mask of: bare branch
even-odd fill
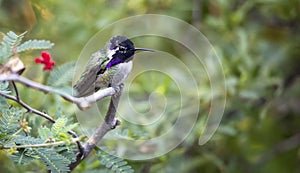
[[[114,95],[121,88],[116,87],[116,88],[111,87],[101,90],[98,91],[92,95],[85,97],[80,97],[78,98],[63,92],[59,90],[33,81],[16,74],[9,74],[5,75],[0,75],[0,81],[13,81],[18,82],[28,87],[36,89],[41,91],[45,93],[51,93],[59,95],[66,100],[70,102],[75,103],[78,107],[79,109],[84,110],[85,110],[95,103],[101,99],[105,97]]]
[[[11,82],[15,91],[16,97],[18,101],[20,99],[19,96],[18,90],[14,81]]]
[[[28,112],[36,114],[41,116],[45,118],[50,121],[50,122],[55,123],[55,120],[47,114],[38,110],[35,109],[31,107],[18,98],[19,97],[9,95],[4,92],[0,91],[0,95],[8,99],[12,100],[16,102],[26,109]]]
[[[85,144],[83,147],[83,153],[79,153],[75,162],[70,165],[70,170],[73,170],[82,160],[88,156],[90,152],[94,149],[98,142],[103,138],[106,133],[115,128],[116,128],[116,126],[120,125],[120,121],[119,120],[115,118],[116,111],[118,106],[122,91],[123,87],[123,83],[121,86],[120,84],[120,88],[119,92],[112,96],[111,99],[109,107],[104,120],[98,127],[93,134]]]

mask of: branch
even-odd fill
[[[36,89],[41,91],[45,93],[51,93],[59,95],[67,101],[74,103],[78,106],[78,108],[82,110],[86,110],[88,108],[93,104],[105,97],[114,95],[116,93],[120,90],[120,87],[113,88],[113,87],[106,88],[98,91],[92,95],[85,97],[75,97],[59,90],[33,81],[16,74],[9,74],[5,75],[0,75],[0,81],[13,81],[18,82],[28,87]]]
[[[18,100],[19,101],[20,100],[19,95],[19,93],[16,85],[14,81],[11,82],[15,91],[17,101]]]
[[[111,97],[110,104],[104,120],[98,127],[93,134],[85,144],[83,147],[83,153],[79,153],[77,156],[76,161],[69,166],[71,171],[72,170],[82,161],[82,160],[86,158],[89,154],[95,147],[99,141],[103,138],[106,133],[115,128],[116,128],[116,126],[120,125],[120,121],[117,119],[115,117],[116,112],[119,102],[123,87],[123,83],[121,86],[120,84],[120,90],[116,94]]]
[[[10,94],[6,94],[5,92],[0,91],[0,95],[8,99],[12,100],[16,102],[26,109],[28,112],[36,114],[41,116],[45,118],[50,121],[50,122],[55,123],[55,120],[47,114],[38,110],[35,109],[31,107],[18,98],[19,97],[8,95]]]

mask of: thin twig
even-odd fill
[[[21,148],[33,148],[48,147],[56,146],[66,144],[71,142],[72,143],[76,143],[82,139],[80,138],[72,138],[72,140],[70,141],[61,141],[57,142],[45,143],[39,144],[23,145],[7,146],[2,146],[1,149],[5,149],[16,148],[14,149]]]
[[[16,97],[18,101],[20,100],[18,90],[14,81],[11,81],[12,84],[15,91]]]
[[[41,116],[45,118],[50,121],[50,122],[55,123],[55,120],[47,114],[33,108],[28,105],[21,100],[16,97],[17,96],[12,96],[8,94],[7,94],[4,92],[0,91],[0,95],[8,99],[12,100],[16,102],[26,109],[28,112],[36,114]]]
[[[85,144],[83,147],[84,151],[83,153],[79,153],[75,162],[70,165],[70,170],[73,170],[82,160],[86,158],[89,154],[96,146],[99,141],[103,138],[106,133],[115,128],[116,128],[116,126],[120,125],[120,121],[117,119],[115,117],[116,112],[121,95],[123,87],[123,83],[121,86],[120,84],[120,88],[119,92],[112,96],[110,102],[109,107],[104,120],[98,127],[94,132],[93,134]]]
[[[85,110],[95,103],[101,99],[105,97],[114,95],[119,89],[117,86],[116,88],[112,87],[107,88],[98,91],[92,95],[85,97],[75,97],[59,90],[33,81],[16,74],[8,74],[6,75],[0,75],[0,81],[13,81],[18,82],[27,86],[28,87],[36,89],[41,91],[45,93],[51,93],[59,95],[66,100],[70,102],[75,103],[78,107],[79,109],[84,110]]]

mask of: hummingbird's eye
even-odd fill
[[[126,49],[124,46],[120,46],[119,49],[119,50],[121,53],[125,53]]]

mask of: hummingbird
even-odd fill
[[[134,55],[137,51],[148,51],[153,52],[153,50],[145,48],[136,48],[131,40],[124,36],[115,36],[111,38],[101,50],[99,50],[92,54],[84,70],[79,79],[73,87],[75,91],[75,97],[82,97],[91,95],[95,92],[101,89],[109,87],[117,86],[124,82],[127,77],[131,71],[132,67],[132,62]]]

